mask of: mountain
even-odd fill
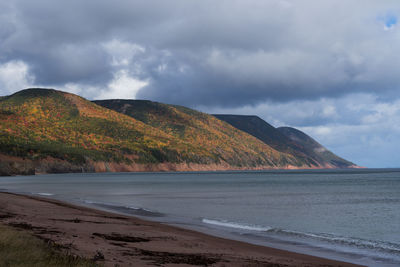
[[[100,100],[92,102],[101,106],[129,116],[146,124],[161,130],[166,133],[186,143],[195,144],[207,151],[217,154],[221,151],[229,152],[229,163],[238,166],[248,166],[250,165],[241,163],[244,158],[247,163],[249,158],[254,156],[258,153],[263,156],[262,162],[253,162],[250,166],[253,167],[266,164],[272,167],[284,167],[288,165],[301,167],[303,163],[290,154],[279,152],[252,136],[211,115],[178,105],[171,105],[145,100],[126,100],[116,99],[114,100]],[[252,151],[248,151],[250,147]]]
[[[355,164],[340,157],[336,155],[327,149],[312,138],[304,133],[294,128],[290,127],[280,127],[276,129],[279,131],[291,140],[300,146],[305,148],[304,151],[314,159],[322,166],[327,166],[327,167],[331,166],[339,168],[344,168],[353,167],[357,166]]]
[[[59,172],[129,171],[253,169],[280,168],[302,168],[307,166],[303,161],[290,153],[280,152],[256,138],[210,115],[180,106],[175,106],[147,101],[115,100],[91,102],[77,95],[51,89],[34,88],[23,90],[11,95],[0,98],[0,174],[25,174]]]
[[[215,117],[226,122],[239,129],[252,135],[272,147],[278,151],[294,155],[297,158],[310,167],[318,166],[324,168],[344,168],[355,167],[355,164],[339,157],[328,150],[306,134],[296,129],[289,127],[284,127],[276,128],[271,125],[260,118],[256,116],[236,115],[214,114]]]

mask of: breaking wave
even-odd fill
[[[307,233],[296,231],[287,230],[275,228],[264,226],[254,225],[242,223],[232,222],[224,220],[218,220],[202,218],[202,222],[206,224],[234,229],[256,232],[259,232],[259,234],[271,234],[275,237],[284,237],[296,239],[298,241],[302,241],[310,240],[319,241],[330,244],[335,245],[350,247],[354,247],[360,249],[364,249],[378,251],[383,253],[387,253],[394,254],[400,256],[400,245],[395,243],[374,241],[362,239],[345,237],[338,236],[331,234],[323,234]]]
[[[221,220],[202,219],[202,222],[208,224],[219,226],[232,228],[244,230],[257,231],[268,231],[272,229],[271,227],[267,227],[254,225],[244,224],[233,222],[232,222]]]

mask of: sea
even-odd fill
[[[113,173],[52,174],[31,176],[0,177],[0,191],[13,192],[62,200],[72,203],[125,214],[199,231],[218,236],[332,259],[372,266],[400,266],[400,169],[348,169],[340,170],[227,171],[221,172]]]

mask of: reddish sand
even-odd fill
[[[0,193],[0,222],[19,229],[23,229],[44,240],[56,244],[68,253],[98,260],[108,266],[227,266],[344,266],[358,266],[351,264],[305,255],[216,237],[193,231],[130,217],[78,206],[44,198],[4,193]]]

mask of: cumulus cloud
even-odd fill
[[[28,87],[34,84],[34,78],[29,72],[29,68],[27,64],[21,61],[9,61],[0,65],[0,90],[5,94],[9,94],[15,92],[15,88],[23,89]]]
[[[147,81],[142,81],[134,78],[130,76],[128,72],[124,70],[120,70],[115,74],[114,78],[108,85],[106,89],[102,90],[100,94],[95,99],[135,99],[137,93],[140,89],[148,84]]]

